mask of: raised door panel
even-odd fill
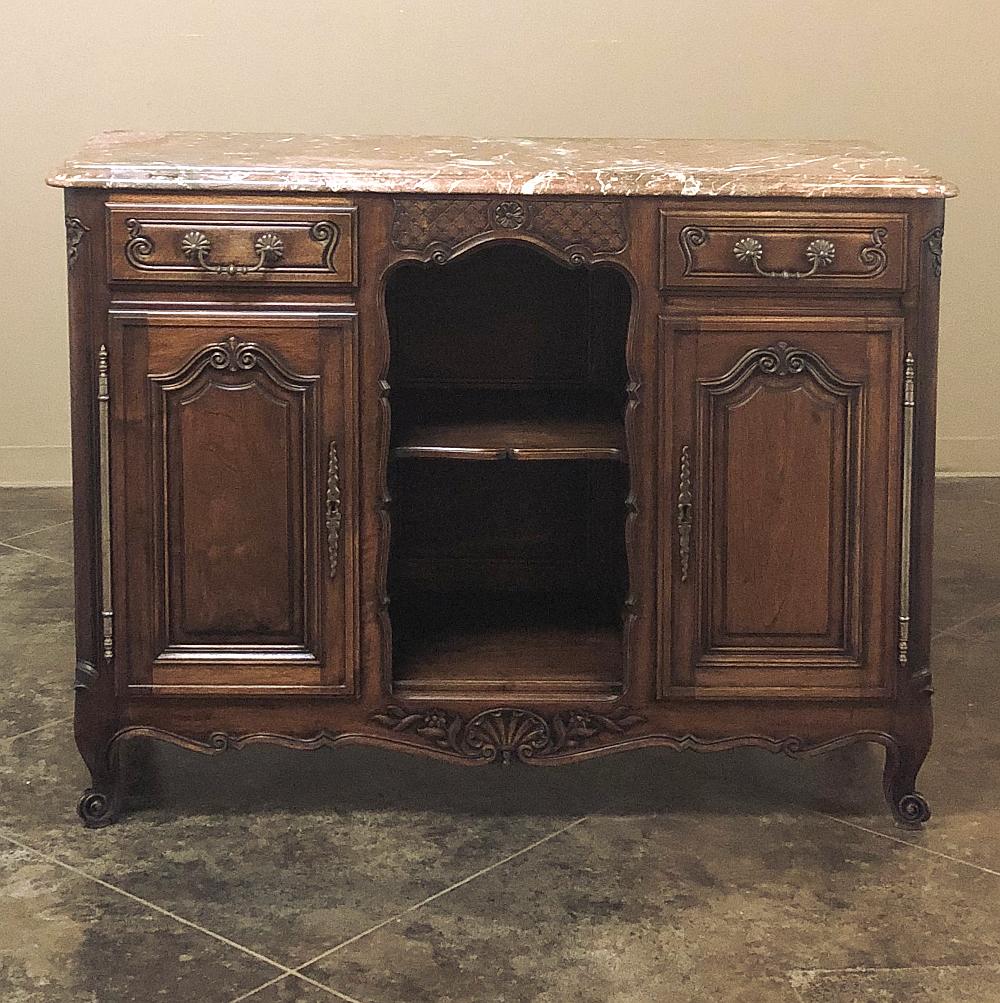
[[[123,447],[115,485],[116,559],[126,640],[118,655],[129,685],[156,693],[267,692],[350,694],[354,689],[357,650],[356,507],[357,425],[354,315],[333,313],[288,314],[153,312],[113,314],[110,371],[122,373],[118,395],[113,394],[114,438]]]
[[[898,539],[898,435],[901,323],[893,319],[823,318],[700,318],[663,324],[660,345],[662,400],[671,402],[662,419],[662,469],[673,473],[673,485],[665,486],[661,541],[661,694],[681,696],[881,696],[889,686]]]

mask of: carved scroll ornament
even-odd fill
[[[942,270],[943,238],[943,227],[939,226],[934,228],[923,237],[923,244],[932,257],[933,266],[933,270],[935,277],[940,277]]]
[[[67,259],[68,268],[72,268],[78,257],[80,245],[84,236],[90,229],[77,217],[65,216]]]
[[[846,382],[836,375],[820,356],[810,351],[792,346],[782,340],[772,345],[748,351],[725,376],[708,384],[720,390],[734,389],[756,371],[767,376],[787,378],[808,373],[829,389],[843,391],[854,388],[855,384]]]

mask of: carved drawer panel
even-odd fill
[[[906,218],[904,214],[830,213],[783,213],[735,212],[723,215],[716,212],[677,212],[661,210],[661,287],[685,289],[723,287],[782,292],[840,290],[902,291],[905,286]]]
[[[113,279],[196,282],[215,284],[256,283],[293,283],[356,284],[356,209],[351,205],[333,206],[272,205],[209,206],[174,204],[109,203],[109,273]]]

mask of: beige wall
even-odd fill
[[[949,204],[942,294],[939,467],[948,471],[1000,472],[1000,344],[995,319],[1000,311],[1000,262],[993,168],[1000,160],[1000,85],[996,52],[1000,14],[992,2],[845,0],[822,2],[746,0],[547,0],[543,3],[500,0],[370,0],[354,3],[290,0],[177,0],[160,3],[5,0],[0,48],[0,339],[0,484],[68,480],[68,401],[61,194],[42,185],[44,174],[92,133],[108,128],[559,135],[625,135],[867,138],[914,157],[960,185],[964,195]]]

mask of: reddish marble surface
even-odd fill
[[[957,195],[956,188],[903,157],[851,142],[819,141],[798,142],[625,139],[486,139],[461,137],[335,136],[233,133],[181,133],[107,132],[96,137],[48,181],[54,186],[176,190],[382,192],[517,194],[930,197]]]

